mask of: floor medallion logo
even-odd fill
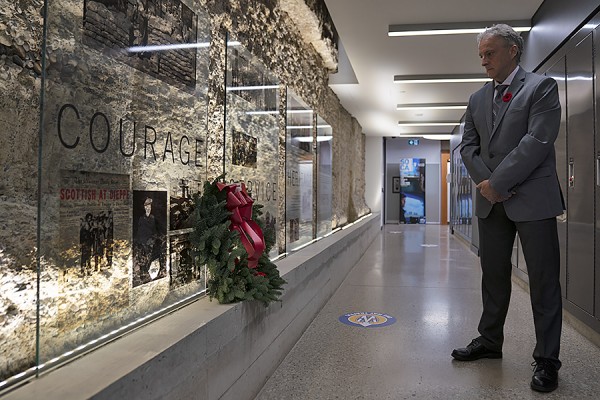
[[[375,312],[355,312],[351,313],[345,314],[339,317],[339,321],[345,324],[353,326],[359,326],[367,328],[371,328],[388,326],[396,322],[396,318],[389,315]]]

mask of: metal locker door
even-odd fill
[[[600,129],[596,128],[596,147],[595,152],[596,170],[596,177],[595,198],[596,210],[600,205]],[[595,256],[595,263],[594,267],[596,272],[595,275],[595,309],[593,315],[598,319],[600,319],[600,260],[598,256]],[[593,31],[594,41],[594,64],[597,71],[600,66],[600,26]],[[598,250],[600,250],[600,212],[596,212],[595,219],[595,243],[596,255]],[[596,86],[595,98],[596,96],[596,107],[600,106],[600,91]],[[600,126],[600,121],[598,121],[599,114],[596,109],[596,127]],[[594,19],[598,22],[597,18]]]
[[[567,232],[568,241],[567,248],[567,278],[566,299],[588,313],[593,315],[594,299],[594,212],[595,163],[594,144],[594,112],[592,34],[583,39],[566,57],[567,73],[567,148],[568,177],[567,202],[568,213]]]
[[[559,133],[555,142],[556,162],[557,174],[565,201],[567,201],[566,191],[568,186],[567,171],[567,119],[566,112],[567,108],[566,89],[566,59],[563,57],[551,67],[547,70],[546,75],[555,79],[557,83],[561,107],[561,120]],[[566,298],[566,290],[567,286],[566,282],[567,268],[567,212],[557,218],[558,232],[560,244],[561,262],[561,271],[560,276],[562,296]]]

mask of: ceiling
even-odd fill
[[[485,74],[478,57],[476,34],[409,37],[388,37],[389,25],[491,21],[500,22],[531,19],[544,0],[324,0],[339,34],[340,55],[338,72],[330,76],[330,86],[339,98],[343,106],[358,120],[367,136],[414,136],[418,135],[452,133],[453,126],[435,127],[398,127],[398,121],[459,121],[465,110],[424,110],[398,111],[397,104],[432,103],[467,103],[470,94],[479,89],[483,83],[406,84],[394,83],[394,75]]]

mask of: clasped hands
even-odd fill
[[[516,192],[511,192],[508,196],[504,196],[497,192],[491,185],[488,180],[485,180],[476,185],[477,189],[479,189],[481,194],[492,204],[502,202],[508,200]]]

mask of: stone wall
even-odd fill
[[[232,32],[236,38],[280,78],[282,85],[288,86],[333,127],[333,178],[334,182],[333,199],[333,228],[345,224],[368,212],[364,197],[365,180],[364,169],[364,137],[361,126],[341,105],[338,98],[328,85],[329,74],[333,68],[330,63],[337,62],[337,49],[331,43],[335,30],[330,20],[321,21],[323,47],[335,54],[325,59],[320,55],[325,50],[317,51],[311,41],[315,40],[315,33],[303,31],[292,21],[315,18],[329,18],[328,14],[322,11],[315,16],[314,10],[319,9],[315,1],[307,1],[308,7],[282,7],[290,11],[310,13],[305,16],[291,16],[283,10],[278,1],[231,0],[226,2],[208,1],[209,11],[213,19],[213,40],[222,43],[226,32]],[[221,45],[219,50],[215,48],[211,62],[211,88],[214,98],[209,107],[209,112],[214,118],[209,119],[209,131],[213,141],[209,148],[209,159],[215,171],[209,171],[209,176],[218,174],[220,141],[220,134],[223,130],[222,101],[215,100],[224,97],[221,84],[224,80],[224,49]],[[347,163],[346,160],[361,160],[360,163]],[[294,0],[288,0],[280,3],[299,3]],[[211,148],[218,150],[211,153]]]
[[[30,367],[35,363],[37,270],[36,249],[41,246],[40,304],[42,361],[60,353],[63,345],[69,347],[111,330],[136,315],[142,315],[174,297],[193,291],[191,287],[174,290],[165,279],[138,286],[131,276],[133,213],[125,206],[136,203],[135,192],[176,193],[180,177],[199,182],[222,174],[225,89],[225,38],[228,31],[278,76],[282,89],[289,87],[333,127],[333,228],[345,224],[368,212],[364,199],[364,139],[359,124],[342,106],[326,83],[337,57],[331,20],[312,26],[324,30],[319,51],[315,47],[314,31],[309,39],[277,1],[233,0],[226,1],[182,0],[141,2],[137,0],[58,0],[50,2],[45,61],[41,57],[44,9],[42,0],[0,0],[0,82],[4,90],[0,93],[0,166],[3,176],[0,193],[0,379]],[[82,180],[69,171],[87,171],[97,188],[113,185],[134,198],[103,204],[126,217],[127,223],[115,227],[113,262],[120,268],[86,271],[69,267],[78,260],[79,218],[70,212],[83,212],[86,203],[65,207],[55,197],[65,183],[79,184]],[[211,46],[205,51],[197,50],[195,60],[183,52],[182,57],[160,59],[160,55],[124,55],[110,46],[143,37],[144,18],[155,26],[154,39],[168,42],[189,40],[189,12],[208,12],[208,20],[199,17],[197,31],[211,35]],[[199,137],[207,153],[197,168],[186,162],[177,146],[183,145],[186,136],[193,159],[193,139]],[[126,26],[133,19],[121,17],[142,4],[158,7],[184,4],[182,12],[170,8],[143,15],[142,22]],[[136,130],[157,139],[149,146],[147,136],[138,148],[129,146],[136,141]],[[285,122],[280,118],[280,145],[285,142]],[[103,35],[102,23],[114,22],[109,35]],[[279,188],[285,186],[285,170],[279,167]],[[42,68],[47,75],[42,99]],[[312,1],[308,12],[319,9]],[[329,17],[319,11],[316,19]],[[62,243],[67,235],[73,243]],[[64,150],[77,142],[76,149]],[[59,128],[65,137],[55,135]]]

